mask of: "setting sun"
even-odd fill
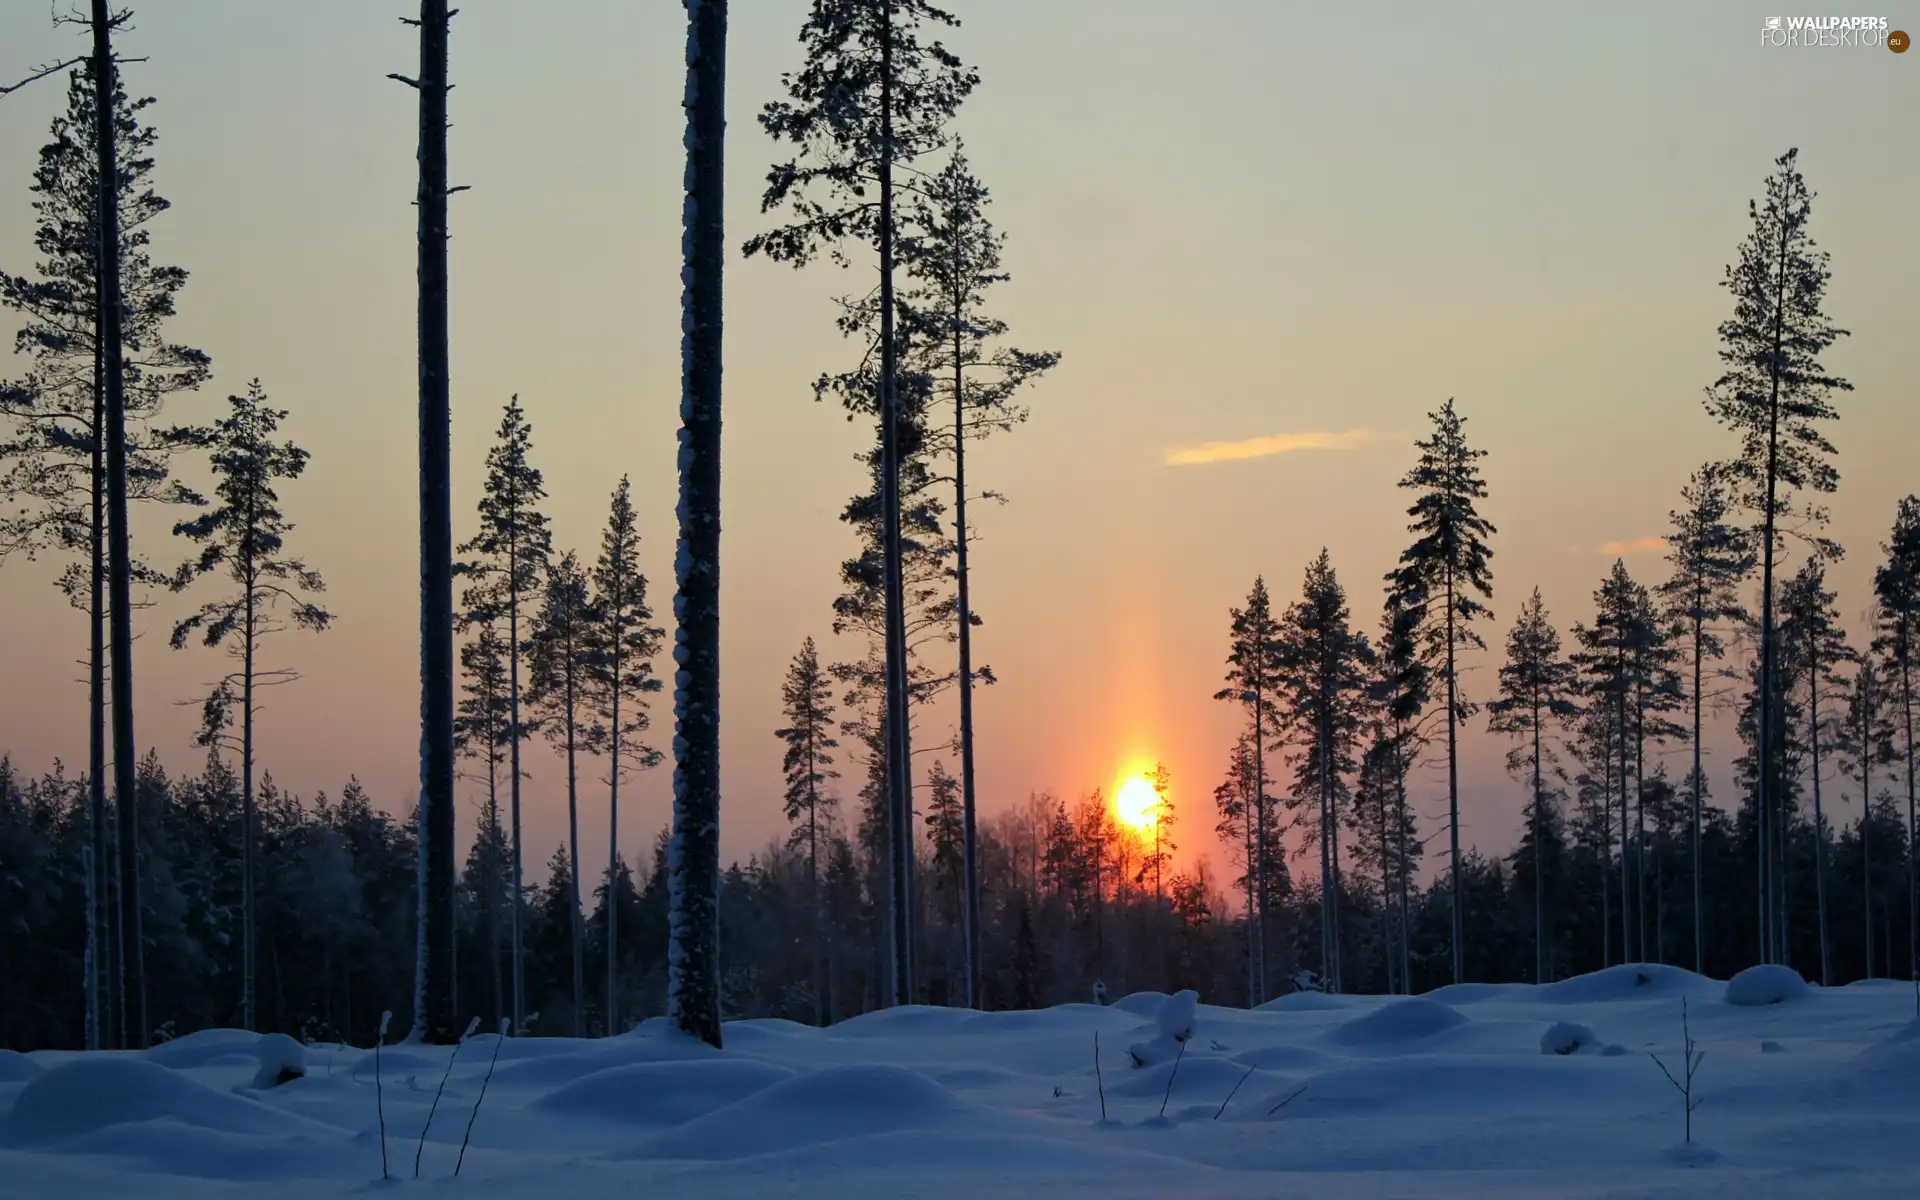
[[[1158,818],[1160,799],[1151,781],[1143,776],[1136,776],[1127,780],[1118,791],[1115,798],[1116,814],[1121,822],[1130,827],[1143,830],[1152,828]]]

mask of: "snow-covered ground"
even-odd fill
[[[1032,1012],[988,1013],[916,1007],[866,1015],[824,1031],[773,1020],[729,1023],[722,1053],[685,1040],[657,1021],[612,1040],[506,1040],[477,1116],[459,1179],[450,1178],[497,1039],[484,1034],[464,1044],[435,1110],[450,1050],[402,1045],[383,1049],[377,1101],[372,1050],[289,1046],[237,1031],[198,1032],[145,1053],[0,1053],[0,1188],[5,1197],[309,1197],[401,1188],[487,1198],[710,1197],[1315,1197],[1723,1196],[1864,1197],[1920,1195],[1920,1032],[1911,985],[1871,982],[1825,992],[1762,970],[1728,985],[1662,966],[1623,967],[1545,987],[1468,985],[1413,999],[1292,994],[1252,1012],[1199,1006],[1183,1053],[1158,1053],[1183,1024],[1158,993]],[[1682,1098],[1647,1054],[1657,1051],[1680,1076],[1682,998],[1701,1048],[1693,1148],[1682,1148]],[[254,1083],[304,1066],[306,1076],[262,1091]],[[381,1186],[380,1104],[392,1183]],[[1107,1119],[1093,1062],[1098,1034]]]

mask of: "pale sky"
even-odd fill
[[[1229,610],[1262,572],[1283,604],[1325,544],[1367,632],[1377,624],[1379,581],[1407,540],[1400,478],[1429,411],[1454,396],[1485,459],[1496,526],[1494,647],[1536,584],[1562,630],[1585,618],[1615,542],[1647,582],[1665,571],[1649,551],[1690,469],[1734,445],[1700,407],[1729,305],[1718,286],[1775,156],[1794,145],[1817,198],[1814,236],[1834,257],[1829,313],[1851,332],[1830,361],[1858,390],[1841,398],[1840,605],[1856,619],[1898,496],[1919,489],[1916,300],[1920,55],[1859,48],[1762,49],[1760,4],[1299,4],[1268,0],[950,0],[965,23],[949,42],[984,78],[958,123],[1011,244],[999,308],[1022,346],[1062,350],[1061,367],[1032,392],[1029,425],[976,451],[977,477],[1012,501],[980,516],[977,655],[1003,679],[978,704],[981,804],[988,815],[1042,788],[1073,797],[1138,761],[1165,760],[1188,822],[1181,858],[1211,843],[1211,796],[1241,717],[1217,702]],[[146,2],[122,44],[134,93],[156,95],[158,188],[176,207],[153,226],[156,259],[193,272],[171,335],[212,354],[215,382],[171,411],[203,419],[258,374],[314,461],[284,493],[296,550],[328,578],[333,631],[285,635],[266,655],[305,677],[268,697],[259,757],[281,783],[307,795],[357,774],[389,810],[412,804],[418,778],[412,93],[383,76],[418,66],[403,0]],[[502,404],[517,391],[532,421],[558,548],[592,554],[617,479],[632,474],[658,612],[669,612],[677,409],[684,12],[673,0],[465,0],[452,39],[452,214],[452,336],[457,538],[471,536],[481,464]],[[739,259],[775,149],[753,119],[797,59],[805,0],[734,0],[731,29],[723,656],[724,854],[744,858],[779,830],[779,682],[804,637],[826,642],[849,531],[837,521],[870,431],[811,401],[810,380],[849,361],[830,299],[866,279]],[[0,568],[0,748],[30,770],[85,763],[84,620],[54,592],[52,563]],[[138,616],[138,737],[179,771],[198,770],[190,700],[223,666],[211,650],[168,651],[165,628],[194,601],[171,598]],[[0,270],[31,270],[30,171],[65,88],[51,79],[0,101]],[[1476,728],[1466,739],[1465,840],[1505,851],[1524,796],[1499,768],[1505,744]],[[41,4],[14,0],[0,17],[0,77],[79,52]],[[526,860],[537,871],[566,831],[562,762],[531,748]],[[623,792],[623,852],[636,857],[668,816],[669,768]],[[135,525],[142,551],[161,564],[187,557],[154,510]],[[1263,454],[1201,464],[1168,462],[1195,446],[1251,442]],[[604,855],[604,793],[583,796],[583,852]],[[1439,776],[1420,779],[1425,811],[1444,809]]]

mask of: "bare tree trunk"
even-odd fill
[[[568,662],[565,705],[571,888],[569,929],[571,938],[572,998],[573,1033],[575,1037],[586,1037],[585,1019],[584,933],[581,898],[581,862],[579,852],[577,766],[574,666]],[[569,643],[568,652],[572,658],[573,648]]]
[[[955,429],[956,564],[958,623],[958,673],[960,712],[962,805],[963,809],[963,934],[966,964],[965,977],[965,1007],[979,1009],[981,960],[979,896],[977,872],[975,770],[971,635],[970,580],[968,562],[969,533],[966,514],[967,499],[965,470],[966,412],[964,382],[963,314],[957,303],[954,318],[954,387]],[[956,259],[959,253],[956,230]]]
[[[117,80],[110,37],[119,20],[110,15],[107,0],[91,0],[98,184],[97,344],[101,346],[109,568],[108,575],[112,705],[113,770],[119,839],[121,1001],[124,1010],[123,1041],[132,1048],[145,1049],[149,1035],[140,888],[140,838],[132,682],[131,579],[124,355],[122,340],[123,312],[116,134],[113,103]]]
[[[719,585],[724,229],[724,109],[727,8],[725,0],[685,0],[688,19],[686,110],[687,114],[683,255],[683,381],[679,465],[679,541],[676,558],[674,837],[669,854],[670,889],[668,1009],[678,1028],[718,1048],[722,1042],[718,924],[720,786],[719,701]]]
[[[1691,791],[1690,820],[1694,970],[1696,974],[1704,974],[1704,909],[1701,842],[1702,794],[1704,783],[1702,736],[1703,732],[1703,668],[1704,644],[1701,613],[1704,607],[1704,598],[1697,587],[1695,597],[1695,613],[1693,633],[1694,669],[1692,702],[1693,710],[1693,770]]]
[[[611,699],[611,756],[608,865],[606,880],[606,925],[605,1032],[609,1037],[622,1032],[619,1016],[618,989],[618,845],[619,785],[621,773],[621,696],[625,662],[622,648],[625,630],[615,628],[611,642],[613,646],[612,676],[614,683]]]
[[[1533,849],[1535,884],[1536,985],[1549,982],[1543,851],[1544,841],[1542,759],[1542,707],[1537,701],[1533,706],[1533,760],[1532,764],[1533,784],[1532,809]]]
[[[1815,830],[1815,869],[1817,918],[1821,979],[1822,987],[1832,986],[1832,978],[1824,871],[1826,852],[1826,830],[1823,813],[1820,772],[1819,707],[1820,703],[1819,684],[1820,665],[1818,643],[1809,637],[1809,744],[1811,760],[1813,806]]]
[[[255,909],[255,830],[256,824],[254,778],[254,668],[256,617],[254,581],[250,576],[246,582],[243,640],[242,719],[242,946],[242,1022],[245,1029],[256,1030],[256,971],[257,915]]]
[[[897,348],[895,344],[893,132],[893,6],[883,8],[880,80],[881,134],[879,177],[880,336],[882,365],[879,384],[883,569],[885,597],[886,760],[890,807],[890,920],[892,936],[892,980],[890,1004],[910,1003],[914,995],[913,930],[912,914],[913,816],[901,524],[899,402],[897,384]]]
[[[417,282],[421,687],[421,784],[417,836],[419,840],[418,923],[413,1036],[434,1044],[456,1039],[454,956],[455,929],[453,895],[456,882],[454,839],[454,682],[449,353],[448,349],[447,84],[450,13],[447,0],[422,0],[419,21],[421,58],[418,79],[401,79],[415,88],[419,96]],[[514,1009],[516,1032],[521,1011]]]
[[[1464,904],[1459,833],[1456,648],[1456,603],[1453,565],[1450,559],[1446,571],[1446,643],[1448,768],[1452,938],[1451,942],[1452,980],[1456,984],[1464,982]]]
[[[105,507],[103,349],[96,340],[94,359],[91,465],[90,476],[91,524],[89,547],[89,742],[88,797],[90,851],[88,909],[88,1050],[99,1050],[114,1044],[115,1030],[108,1015],[115,1007],[108,998],[111,993],[107,905],[110,889],[106,795],[106,716]]]

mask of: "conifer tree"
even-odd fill
[[[829,677],[821,666],[814,640],[809,636],[791,664],[783,687],[782,710],[788,725],[774,732],[786,745],[783,758],[785,814],[793,826],[789,845],[805,848],[808,864],[810,913],[816,945],[816,1021],[824,1027],[827,1021],[825,980],[831,951],[821,901],[821,847],[827,824],[839,801],[823,785],[839,776],[833,767],[839,743],[833,736],[834,707]]]
[[[682,372],[678,540],[675,559],[675,756],[673,842],[666,864],[669,877],[668,1014],[680,1030],[717,1048],[722,1044],[719,945],[719,827],[721,814],[719,732],[719,550],[723,323],[726,0],[685,0],[688,15],[685,202],[683,207]]]
[[[597,621],[591,609],[588,580],[574,552],[569,552],[547,569],[540,609],[534,618],[529,645],[528,707],[536,714],[536,723],[564,753],[567,767],[569,880],[573,889],[571,937],[573,1028],[577,1037],[585,1034],[585,940],[579,891],[578,754],[593,746],[585,708]]]
[[[1827,828],[1822,799],[1821,758],[1823,747],[1830,751],[1841,737],[1839,713],[1822,707],[1823,700],[1837,687],[1836,670],[1854,657],[1841,628],[1835,593],[1826,590],[1824,565],[1817,558],[1808,560],[1782,590],[1781,637],[1799,662],[1806,689],[1806,729],[1814,819],[1816,911],[1819,940],[1822,986],[1833,985],[1826,885]]]
[[[1547,773],[1558,773],[1558,762],[1549,733],[1549,724],[1559,725],[1573,719],[1580,711],[1573,697],[1578,683],[1572,664],[1562,656],[1560,636],[1548,617],[1540,591],[1537,587],[1508,635],[1505,664],[1500,668],[1500,696],[1488,704],[1490,730],[1522,739],[1522,744],[1508,753],[1508,771],[1528,778],[1530,784],[1529,823],[1532,834],[1535,920],[1535,983],[1549,983],[1549,952],[1547,940],[1545,865],[1539,858],[1547,839]]]
[[[924,40],[924,29],[957,26],[957,18],[925,0],[815,0],[800,33],[806,57],[801,70],[782,77],[787,98],[766,104],[759,121],[771,137],[794,146],[795,157],[769,171],[761,211],[787,210],[792,222],[748,240],[744,251],[802,267],[825,252],[846,265],[849,241],[871,246],[879,258],[878,365],[872,410],[879,420],[878,470],[885,636],[886,754],[890,824],[890,999],[899,1004],[913,996],[910,929],[912,784],[909,739],[909,678],[905,602],[900,429],[902,408],[897,367],[895,268],[901,214],[896,199],[896,176],[946,144],[946,126],[978,78],[938,41]]]
[[[258,687],[290,682],[298,676],[291,669],[263,667],[258,659],[263,639],[290,627],[322,632],[333,617],[308,597],[325,590],[321,575],[285,552],[285,539],[295,526],[281,512],[277,481],[297,479],[304,471],[310,455],[292,443],[273,440],[287,412],[273,408],[257,378],[244,394],[229,397],[230,412],[213,426],[211,463],[217,503],[195,518],[175,524],[174,533],[201,545],[199,554],[179,568],[174,586],[182,591],[197,579],[216,574],[232,585],[233,591],[174,624],[170,644],[178,650],[197,634],[206,647],[226,647],[239,666],[216,684],[208,705],[207,734],[214,735],[226,726],[228,706],[238,703],[243,807],[241,857],[242,898],[241,1005],[243,1027],[255,1030],[255,956],[257,935],[254,766]]]
[[[1263,814],[1271,810],[1260,793],[1263,771],[1252,732],[1244,729],[1235,741],[1224,780],[1216,787],[1217,835],[1237,853],[1244,872],[1236,882],[1244,889],[1248,1008],[1262,1004],[1263,968],[1260,958],[1261,899],[1267,882],[1261,877],[1263,833],[1259,823]]]
[[[1407,803],[1407,780],[1426,743],[1424,721],[1430,697],[1431,671],[1420,640],[1427,618],[1427,601],[1421,594],[1388,589],[1378,642],[1379,673],[1374,685],[1375,714],[1390,752],[1393,793],[1394,860],[1391,864],[1394,881],[1393,907],[1396,912],[1400,961],[1399,978],[1403,989],[1411,986],[1410,884],[1413,860],[1424,853],[1424,843]]]
[[[1453,981],[1464,982],[1464,913],[1459,836],[1458,725],[1475,711],[1458,684],[1458,656],[1463,647],[1484,648],[1484,640],[1473,630],[1473,622],[1492,614],[1482,601],[1492,596],[1491,552],[1486,540],[1497,532],[1475,507],[1488,493],[1477,462],[1487,453],[1468,444],[1463,424],[1450,398],[1441,410],[1430,414],[1432,437],[1416,442],[1420,458],[1399,485],[1420,495],[1407,512],[1412,519],[1408,530],[1418,536],[1387,578],[1401,608],[1424,618],[1418,634],[1423,651],[1444,679],[1448,782]]]
[[[499,781],[509,720],[506,651],[496,620],[478,624],[477,636],[459,649],[464,681],[455,716],[456,753],[485,761],[486,796],[475,841],[469,853],[467,874],[475,880],[468,893],[478,896],[483,936],[488,951],[491,1006],[486,1015],[496,1025],[505,1008],[500,937],[501,884],[510,855],[499,814]]]
[[[979,621],[971,602],[969,501],[966,444],[1024,421],[1028,411],[1014,399],[1021,390],[1059,362],[1059,354],[1027,352],[1001,344],[1009,326],[983,311],[989,287],[1007,280],[1000,258],[1005,239],[987,219],[988,191],[973,174],[958,142],[945,167],[927,182],[913,210],[903,254],[915,284],[903,307],[914,320],[913,344],[921,348],[919,368],[934,378],[951,411],[951,422],[936,442],[952,459],[959,708],[959,744],[964,833],[962,838],[966,1006],[978,1008],[981,970],[979,894],[977,860],[972,631]],[[999,499],[997,493],[985,492],[976,498]]]
[[[1920,754],[1915,732],[1916,675],[1920,675],[1920,495],[1901,499],[1888,543],[1883,544],[1884,562],[1875,569],[1875,593],[1880,613],[1874,649],[1878,653],[1897,712],[1896,721],[1905,770],[1907,808],[1909,931],[1920,931],[1920,817],[1916,789],[1916,761]],[[1920,979],[1920,932],[1910,938],[1910,978]]]
[[[542,474],[530,461],[531,429],[515,395],[505,408],[495,444],[487,456],[487,474],[479,506],[480,528],[476,537],[459,550],[470,557],[461,570],[484,585],[468,593],[484,606],[469,611],[469,620],[501,620],[507,632],[508,682],[508,715],[505,734],[509,767],[509,827],[512,856],[509,883],[510,915],[510,993],[515,1030],[525,1015],[522,914],[524,908],[521,827],[521,745],[535,729],[522,712],[521,656],[528,648],[530,607],[539,602],[551,550],[549,523],[537,505],[546,496]]]
[[[1344,592],[1325,548],[1306,571],[1302,598],[1290,606],[1278,625],[1277,680],[1282,701],[1282,719],[1301,741],[1293,760],[1297,773],[1296,796],[1317,796],[1317,810],[1308,823],[1309,835],[1317,840],[1321,856],[1323,976],[1335,992],[1342,986],[1339,926],[1340,892],[1340,827],[1344,819],[1345,778],[1357,769],[1358,739],[1369,711],[1374,653],[1365,635],[1352,629]]]
[[[1654,896],[1649,897],[1647,814],[1651,784],[1646,766],[1649,742],[1657,746],[1686,736],[1687,729],[1667,717],[1684,704],[1684,689],[1676,666],[1680,652],[1674,640],[1678,627],[1659,610],[1649,589],[1637,583],[1632,587],[1627,660],[1631,671],[1630,713],[1633,776],[1635,780],[1633,854],[1636,911],[1639,919],[1637,943],[1644,957],[1658,923]]]
[[[1172,773],[1162,764],[1156,763],[1155,768],[1145,776],[1157,796],[1152,812],[1152,850],[1142,856],[1135,882],[1144,884],[1148,874],[1152,875],[1156,903],[1164,901],[1163,874],[1178,846],[1172,839],[1171,831],[1175,823],[1176,813],[1171,791]],[[1060,811],[1064,814],[1064,803]]]
[[[98,338],[98,108],[93,71],[69,72],[67,109],[55,119],[33,176],[37,279],[0,273],[0,306],[20,315],[15,348],[33,359],[25,377],[0,384],[0,413],[13,427],[0,435],[0,497],[20,504],[0,519],[0,562],[14,552],[30,558],[49,551],[71,559],[58,581],[69,602],[89,615],[89,848],[93,877],[87,936],[98,948],[107,936],[111,859],[106,831],[106,497],[102,355]],[[125,385],[129,499],[197,505],[201,498],[170,475],[170,457],[204,444],[204,429],[156,424],[167,395],[200,387],[211,371],[205,353],[164,339],[162,325],[173,316],[187,272],[151,261],[149,224],[171,206],[152,189],[156,132],[142,115],[153,99],[131,100],[117,76],[113,96]],[[88,992],[92,1047],[112,1041],[104,1023],[107,955],[95,954]],[[137,557],[131,561],[136,581],[154,582],[152,571]]]
[[[1765,182],[1765,204],[1750,201],[1751,230],[1722,281],[1733,300],[1734,314],[1718,328],[1725,371],[1708,390],[1705,406],[1715,419],[1738,437],[1741,448],[1725,466],[1737,503],[1754,516],[1761,569],[1759,695],[1776,696],[1775,558],[1783,532],[1800,532],[1819,554],[1838,558],[1839,547],[1813,532],[1827,522],[1827,510],[1814,500],[1795,502],[1794,493],[1806,491],[1817,497],[1837,491],[1839,472],[1831,460],[1837,452],[1820,425],[1839,417],[1829,397],[1852,386],[1821,366],[1820,356],[1847,332],[1834,326],[1822,309],[1830,274],[1828,254],[1817,249],[1810,233],[1812,193],[1797,167],[1797,149],[1788,149]],[[1769,743],[1783,734],[1768,719],[1757,722],[1755,761],[1763,766],[1755,778],[1762,861],[1781,854],[1780,807],[1773,794],[1783,783],[1771,770],[1778,760]],[[1785,952],[1785,915],[1763,901],[1763,962],[1782,962]]]
[[[1862,814],[1859,829],[1862,857],[1863,898],[1862,919],[1864,978],[1874,978],[1873,895],[1873,860],[1874,786],[1876,769],[1893,763],[1895,734],[1894,709],[1872,654],[1862,655],[1846,696],[1845,724],[1837,748],[1842,757],[1843,768],[1859,786]]]
[[[1400,898],[1408,885],[1403,867],[1419,854],[1419,834],[1404,805],[1404,775],[1400,768],[1401,747],[1376,711],[1353,793],[1352,824],[1356,831],[1354,858],[1359,867],[1372,870],[1381,884],[1381,948],[1388,994],[1406,994],[1410,985],[1406,943],[1408,931],[1402,916]]]
[[[1630,906],[1632,857],[1630,793],[1635,694],[1637,689],[1636,648],[1642,639],[1639,589],[1622,560],[1618,560],[1595,594],[1596,617],[1592,625],[1575,624],[1574,635],[1579,648],[1571,658],[1581,677],[1583,697],[1589,712],[1605,713],[1610,725],[1603,739],[1590,739],[1596,745],[1603,740],[1611,756],[1606,762],[1589,764],[1607,784],[1609,814],[1615,793],[1619,804],[1619,870],[1622,962],[1635,961],[1636,949],[1633,934],[1635,913]]]
[[[1686,639],[1692,679],[1690,688],[1692,765],[1688,780],[1694,972],[1705,972],[1704,888],[1701,847],[1702,807],[1708,790],[1703,761],[1704,719],[1707,661],[1723,659],[1726,647],[1719,628],[1746,623],[1748,617],[1738,595],[1739,586],[1756,566],[1750,537],[1727,521],[1733,502],[1725,469],[1716,463],[1698,468],[1682,491],[1683,507],[1670,513],[1674,528],[1668,539],[1672,576],[1659,588],[1670,617],[1680,622]]]
[[[644,739],[651,728],[650,697],[662,689],[654,667],[665,633],[656,625],[647,595],[648,582],[640,564],[640,540],[627,477],[623,477],[612,498],[608,523],[603,533],[601,552],[592,574],[590,650],[586,673],[589,683],[588,706],[594,717],[589,734],[595,752],[603,752],[609,760],[609,871],[619,859],[619,788],[630,769],[649,770],[662,762],[662,754]],[[608,1034],[623,1031],[618,980],[620,904],[604,907],[607,964],[605,1009]]]
[[[1249,722],[1244,759],[1252,775],[1243,792],[1253,807],[1243,824],[1250,837],[1248,880],[1266,882],[1268,853],[1283,854],[1278,844],[1270,846],[1267,836],[1271,822],[1265,772],[1265,752],[1280,735],[1279,624],[1273,616],[1271,602],[1263,577],[1256,577],[1244,608],[1232,608],[1226,686],[1215,693],[1214,699],[1245,705]],[[1265,1001],[1265,940],[1269,897],[1260,889],[1249,896],[1249,968],[1253,989],[1250,1007]]]

